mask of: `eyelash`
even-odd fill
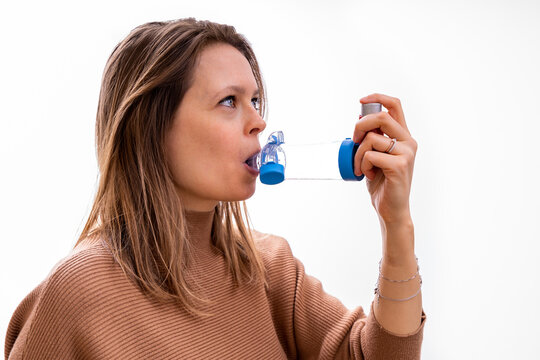
[[[229,95],[231,96],[228,96],[222,100],[221,99],[220,104],[228,100],[232,100],[235,101],[235,99],[236,99],[234,95]],[[255,107],[256,110],[259,110],[260,106],[260,98],[256,97],[250,100],[252,100],[252,103],[254,99],[255,100],[257,101],[257,105]]]

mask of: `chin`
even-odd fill
[[[227,197],[226,201],[242,201],[246,200],[250,198],[254,195],[256,187],[254,182],[253,184],[245,187],[242,191],[236,192],[233,194],[229,193]]]
[[[242,199],[242,201],[246,200],[250,198],[254,195],[255,191],[252,191],[251,193]]]
[[[244,200],[246,200],[250,198],[254,195],[256,188],[256,182],[253,182],[253,183],[247,195]]]

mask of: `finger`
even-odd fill
[[[399,169],[403,162],[402,157],[394,156],[393,155],[375,151],[367,151],[364,155],[360,168],[362,172],[369,180],[373,180],[376,174],[377,168],[381,169],[386,176],[395,169]]]
[[[365,138],[360,145],[355,155],[354,160],[354,167],[355,175],[359,176],[362,174],[361,167],[362,162],[364,155],[367,151],[378,151],[384,153],[389,149],[392,144],[392,139],[372,132],[368,132]],[[393,155],[401,155],[401,145],[397,141],[391,153]]]
[[[410,136],[409,132],[405,129],[386,112],[378,112],[380,113],[371,114],[364,116],[356,122],[353,137],[353,141],[356,143],[360,143],[368,131],[380,128],[382,132],[393,138],[400,140],[405,140],[411,137]]]
[[[393,118],[408,131],[408,128],[405,119],[402,107],[401,102],[398,98],[392,97],[382,94],[374,93],[360,99],[361,104],[376,102],[381,103],[388,111],[391,117]]]

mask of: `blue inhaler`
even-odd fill
[[[278,184],[286,180],[332,180],[361,181],[365,175],[358,176],[354,175],[354,158],[359,146],[349,138],[341,141],[336,141],[302,144],[286,143],[283,132],[277,131],[270,134],[266,143],[257,157],[256,161],[251,162],[260,170],[260,181],[264,184],[273,185]],[[362,104],[362,116],[372,113],[381,112],[382,106],[378,103]]]

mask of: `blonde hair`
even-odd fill
[[[75,247],[84,240],[99,239],[105,243],[124,272],[138,284],[145,292],[161,301],[176,301],[192,314],[205,315],[200,306],[207,302],[189,282],[184,270],[191,261],[185,214],[174,187],[172,176],[165,159],[164,144],[165,135],[171,126],[174,113],[192,82],[195,64],[202,50],[211,43],[222,42],[232,45],[244,55],[250,64],[259,89],[261,102],[260,114],[264,119],[266,98],[263,81],[256,58],[248,41],[231,26],[189,18],[166,22],[150,22],[137,27],[116,46],[106,64],[101,85],[96,122],[96,143],[99,172],[99,184],[90,214]],[[266,284],[263,262],[254,245],[245,202],[220,202],[215,209],[212,230],[212,242],[223,254],[236,284],[262,282]]]

